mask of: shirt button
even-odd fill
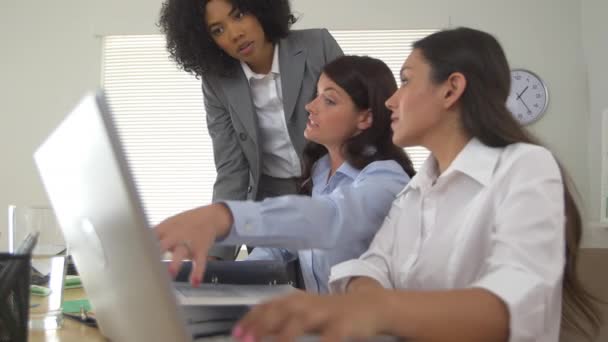
[[[245,141],[247,138],[247,137],[246,133],[241,132],[239,135],[239,137],[241,141]]]

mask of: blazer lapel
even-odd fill
[[[281,40],[279,47],[279,64],[281,76],[281,84],[282,88],[284,109],[286,121],[288,122],[293,114],[294,110],[299,94],[303,79],[306,59],[306,50],[292,41],[288,38]]]
[[[228,100],[230,105],[242,123],[253,142],[257,143],[257,118],[249,84],[242,70],[239,69],[235,76],[225,78],[224,87],[225,94],[228,96]]]

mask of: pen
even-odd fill
[[[80,306],[80,311],[78,314],[70,313],[64,313],[64,316],[77,321],[91,327],[97,327],[96,319],[95,318],[88,315],[83,305]]]

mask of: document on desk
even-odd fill
[[[211,284],[205,283],[196,288],[192,287],[189,283],[176,283],[174,285],[176,295],[180,304],[186,306],[209,306],[232,305],[254,305],[273,298],[282,296],[297,290],[290,285],[244,285],[222,284]]]

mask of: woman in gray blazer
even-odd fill
[[[304,106],[314,96],[316,82],[324,65],[342,54],[342,50],[326,29],[289,30],[296,19],[291,12],[289,0],[166,0],[161,11],[160,25],[167,38],[167,48],[179,66],[201,78],[209,133],[212,138],[217,176],[214,186],[213,201],[226,200],[260,199],[298,192],[297,180],[301,175],[300,157],[305,144],[303,134],[308,116]],[[225,259],[234,259],[236,248],[216,246],[209,255]]]

